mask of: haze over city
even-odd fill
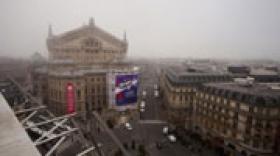
[[[68,30],[87,24],[89,17],[94,17],[96,25],[105,29],[122,40],[124,31],[126,31],[129,44],[128,57],[174,57],[217,58],[252,59],[269,59],[280,60],[280,16],[280,1],[276,0],[232,0],[228,1],[220,0],[209,0],[205,1],[195,0],[177,0],[173,1],[163,0],[143,0],[139,1],[123,0],[85,0],[81,1],[75,0],[50,0],[46,1],[30,0],[26,1],[14,0],[4,0],[0,2],[0,19],[1,23],[0,32],[0,56],[28,57],[37,51],[47,57],[46,41],[48,26],[52,25],[54,34],[58,34]]]
[[[179,156],[280,156],[280,4],[280,0],[70,0],[0,0],[0,156]]]

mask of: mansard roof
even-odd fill
[[[206,83],[211,82],[225,82],[232,81],[232,75],[224,73],[214,72],[201,71],[195,72],[189,72],[184,70],[178,69],[170,68],[166,70],[166,76],[170,83],[171,83],[174,85],[190,85]]]
[[[267,106],[275,106],[279,107],[280,97],[280,91],[277,89],[273,89],[273,86],[278,86],[279,88],[280,84],[278,83],[256,83],[251,86],[240,86],[239,84],[232,82],[228,82],[226,83],[208,83],[203,85],[200,89],[208,93],[219,96],[223,96],[223,97],[238,101],[256,105]]]

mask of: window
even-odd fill
[[[263,109],[263,115],[267,115],[268,113],[268,109],[264,108]]]
[[[211,97],[211,101],[214,101],[215,96],[214,98],[213,94]]]
[[[62,99],[62,96],[61,91],[58,91],[59,97],[57,98]]]
[[[221,99],[220,97],[217,97],[216,101],[218,102],[216,103],[220,103]]]
[[[225,99],[223,100],[224,104],[227,104],[227,99]]]
[[[77,93],[77,99],[80,100],[81,100],[81,92],[78,88]]]
[[[276,116],[278,113],[278,109],[272,108],[271,110],[270,108],[270,113],[268,113],[272,116]]]
[[[244,104],[240,104],[240,110],[248,112],[249,110],[249,106]]]
[[[234,101],[230,101],[230,106],[234,108],[236,107],[236,103]]]

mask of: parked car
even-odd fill
[[[157,90],[158,89],[158,85],[156,84],[154,84],[154,89]]]
[[[156,90],[155,89],[154,94],[155,97],[159,97],[159,92],[160,91]]]
[[[130,123],[126,122],[125,124],[125,128],[130,131],[133,130],[133,129]]]
[[[168,140],[172,143],[175,143],[177,141],[176,137],[172,134],[170,134],[167,136]]]
[[[163,134],[167,135],[169,131],[169,129],[166,125],[165,128],[164,126],[162,130]]]
[[[142,93],[143,97],[146,97],[147,93],[144,89]]]
[[[140,108],[140,112],[142,113],[146,111],[145,110],[144,108]]]
[[[146,106],[145,101],[141,101],[140,106],[140,108],[145,108],[145,104]]]

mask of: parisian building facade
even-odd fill
[[[192,71],[194,72],[184,71],[179,70],[178,72],[175,68],[169,68],[165,70],[162,70],[160,78],[160,84],[164,100],[162,100],[166,102],[165,105],[169,111],[168,112],[168,119],[177,125],[188,127],[191,127],[192,121],[193,107],[193,103],[194,97],[197,91],[198,87],[204,83],[211,82],[223,82],[232,81],[232,77],[231,75],[216,73],[211,73],[199,71]]]
[[[183,126],[188,130],[197,133],[205,140],[218,147],[222,147],[230,155],[237,155],[239,154],[251,156],[274,155],[279,152],[279,148],[280,108],[280,96],[279,83],[265,83],[255,82],[249,85],[240,84],[233,81],[236,76],[226,73],[222,74],[202,72],[188,72],[179,70],[172,68],[163,70],[160,77],[160,86],[168,113],[169,121],[178,126]]]
[[[211,140],[213,144],[224,146],[229,149],[237,151],[243,155],[274,155],[279,152],[279,131],[280,125],[279,121],[280,117],[280,94],[279,89],[273,89],[280,84],[269,84],[257,83],[250,86],[246,86],[233,82],[229,83],[213,83],[205,84],[197,91],[193,102],[194,108],[194,129],[206,139]]]

